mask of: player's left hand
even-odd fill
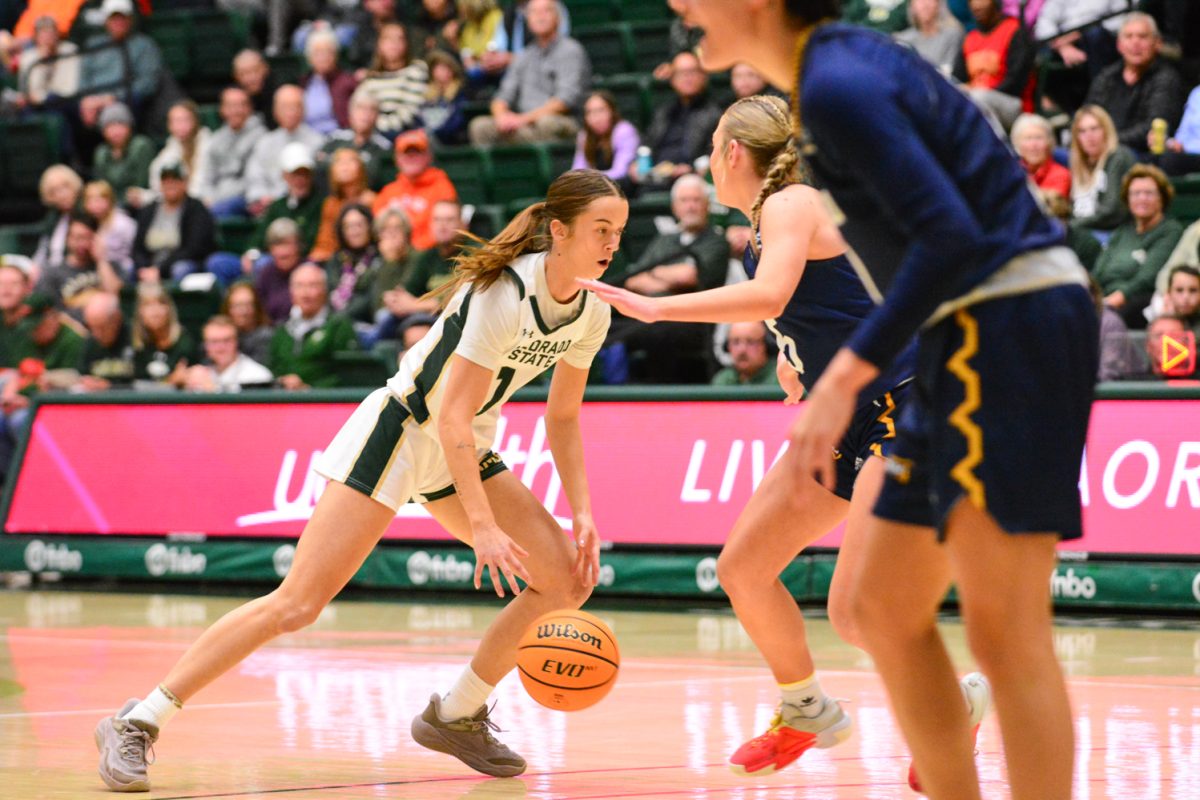
[[[594,280],[577,279],[578,283],[595,294],[600,299],[617,309],[621,314],[644,322],[651,323],[659,321],[661,317],[657,301],[653,298],[646,297],[635,293]]]
[[[848,428],[854,413],[858,392],[878,375],[878,368],[843,347],[808,395],[805,408],[793,424],[789,432],[789,457],[793,458],[796,468],[803,474],[812,475],[831,492],[836,488],[836,472],[834,462],[834,450]]]
[[[591,515],[587,513],[575,514],[573,528],[577,551],[576,560],[571,573],[578,577],[584,586],[596,586],[598,581],[600,568],[599,562],[600,538]]]

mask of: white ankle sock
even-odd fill
[[[165,725],[182,707],[182,703],[164,687],[160,685],[128,713],[123,718],[147,723],[156,727],[160,732]]]
[[[786,684],[779,684],[783,702],[795,708],[800,716],[811,719],[820,715],[824,708],[825,698],[815,674],[798,682]]]
[[[494,688],[481,679],[468,665],[455,684],[445,696],[441,704],[440,718],[444,721],[453,721],[474,715],[487,701]]]

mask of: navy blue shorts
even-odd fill
[[[845,434],[835,449],[835,465],[837,484],[833,494],[850,501],[859,470],[870,456],[886,457],[897,436],[896,422],[911,390],[913,381],[909,381],[857,409]]]
[[[887,477],[873,513],[891,521],[938,528],[942,537],[945,518],[961,496],[990,514],[1006,532],[1056,532],[1064,541],[1082,536],[1078,484],[1098,362],[1098,323],[1091,295],[1080,286],[1060,287],[982,302],[954,313],[919,336],[915,386],[898,421],[898,435],[888,457]]]

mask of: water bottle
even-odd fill
[[[644,145],[637,148],[637,172],[640,177],[644,178],[649,174],[653,167],[652,152],[650,147]]]
[[[1152,121],[1151,128],[1151,132],[1149,145],[1150,153],[1155,155],[1159,155],[1163,154],[1166,148],[1166,144],[1168,127],[1168,122],[1162,118],[1156,118]]]

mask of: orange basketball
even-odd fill
[[[592,706],[608,694],[615,682],[619,665],[619,651],[614,635],[605,623],[587,612],[575,610],[562,610],[549,613],[536,620],[523,636],[518,645],[517,666],[523,686],[532,698],[548,708],[564,711],[578,711]]]

